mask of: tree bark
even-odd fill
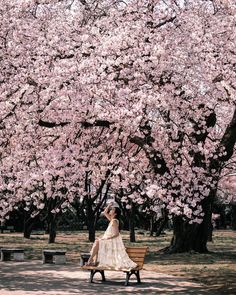
[[[50,216],[49,222],[48,225],[49,234],[49,238],[48,242],[51,243],[55,243],[56,235],[56,229],[57,225],[56,220],[56,216],[52,216],[54,215]]]
[[[93,209],[93,202],[91,198],[87,198],[86,201],[86,215],[87,219],[86,222],[88,230],[88,238],[90,242],[94,242],[95,240],[95,232],[96,226],[95,217],[95,213]]]
[[[89,240],[90,242],[94,242],[95,240],[95,221],[93,217],[91,215],[87,223],[89,235]]]
[[[35,221],[33,217],[32,219],[30,213],[26,212],[24,212],[24,217],[23,230],[23,234],[24,238],[29,239],[30,239],[30,238],[34,224]]]
[[[150,221],[150,236],[153,236],[155,229],[154,230],[155,224],[154,226],[155,221],[154,223],[154,218],[155,217],[151,216]]]
[[[130,210],[129,226],[130,236],[130,242],[134,242],[136,241],[135,234],[135,223],[134,218],[135,216],[134,211],[134,207],[133,204]]]
[[[24,238],[30,239],[34,223],[31,219],[29,219],[25,221],[24,224],[24,231],[23,229]]]
[[[163,250],[167,253],[177,253],[190,252],[192,251],[200,253],[208,253],[207,245],[208,239],[211,233],[212,229],[211,219],[212,213],[212,205],[211,207],[213,196],[214,198],[215,191],[212,191],[209,197],[203,200],[202,205],[203,211],[205,214],[203,220],[201,224],[193,223],[195,224],[189,224],[189,222],[184,220],[181,216],[173,218],[173,235],[172,240],[170,246]]]
[[[180,217],[175,217],[173,220],[173,235],[171,243],[171,245],[165,249],[165,252],[169,254],[176,253],[181,253],[195,251],[193,252],[206,253],[208,252],[207,245],[207,240],[208,238],[205,233],[206,233],[205,223],[199,225],[197,224],[190,224],[186,221],[185,221]]]
[[[233,204],[232,207],[231,218],[232,230],[236,230],[236,204]]]
[[[156,229],[156,237],[159,237],[161,234],[168,221],[168,217],[166,212],[163,213],[163,219],[162,217],[157,228]]]

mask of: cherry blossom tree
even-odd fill
[[[119,122],[124,133],[130,138],[130,142],[140,147],[148,159],[153,172],[148,179],[149,184],[144,191],[152,198],[157,196],[166,207],[174,222],[174,237],[169,252],[187,251],[192,249],[201,252],[207,251],[206,243],[211,219],[211,205],[215,197],[219,177],[223,163],[227,162],[234,152],[236,120],[235,101],[235,71],[234,67],[235,55],[234,47],[235,41],[233,32],[235,7],[233,2],[209,1],[167,2],[166,6],[162,1],[130,1],[124,9],[112,10],[106,18],[99,19],[85,37],[85,57],[79,66],[84,97],[92,98],[93,107],[88,113],[95,123],[99,117],[110,122]]]
[[[61,202],[49,211],[54,213],[73,202],[75,197],[90,197],[84,186],[87,175],[96,195],[102,183],[115,193],[122,189],[125,193],[124,202],[132,201],[142,204],[144,199],[149,198],[157,213],[162,207],[173,220],[174,233],[169,252],[180,252],[192,250],[203,252],[207,251],[207,239],[211,217],[211,209],[222,168],[232,158],[236,137],[235,84],[235,41],[234,32],[236,7],[234,1],[191,1],[154,0],[142,1],[30,1],[1,2],[1,69],[1,106],[0,121],[1,145],[0,156],[3,169],[1,177],[1,216],[3,217],[16,206],[17,202],[30,197],[30,202],[34,201],[39,210],[42,205],[38,191],[42,190],[47,200],[58,195]]]
[[[17,204],[24,202],[26,203],[25,211],[34,206],[35,210],[32,215],[38,214],[47,207],[53,221],[60,211],[65,209],[73,202],[75,195],[84,196],[85,179],[90,172],[88,165],[91,159],[89,153],[95,152],[95,145],[89,149],[84,143],[91,144],[92,134],[88,135],[84,131],[82,140],[80,134],[81,117],[77,122],[77,113],[79,109],[83,110],[82,104],[70,100],[70,96],[76,96],[79,91],[75,86],[73,76],[78,77],[77,69],[73,62],[81,45],[80,35],[76,41],[76,37],[85,24],[94,20],[103,13],[108,1],[98,3],[81,1],[22,1],[7,3],[1,0],[1,47],[4,58],[1,62],[2,69],[1,78],[1,158],[2,165],[1,186],[1,217],[5,218],[10,211],[17,208]],[[102,168],[100,175],[93,180],[95,185],[104,185],[103,177],[106,173],[106,169]],[[73,152],[77,148],[78,152],[75,157]],[[98,171],[92,167],[95,176]],[[80,140],[80,148],[76,147]],[[63,34],[68,31],[68,36]],[[79,157],[79,152],[84,155]]]

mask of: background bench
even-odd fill
[[[132,269],[133,270],[122,269],[118,270],[110,268],[104,268],[97,266],[85,266],[87,265],[82,266],[82,269],[89,270],[90,270],[90,284],[91,282],[92,284],[94,275],[98,272],[100,273],[102,277],[102,281],[106,281],[105,276],[104,270],[113,271],[122,271],[127,274],[126,275],[125,286],[129,286],[129,280],[132,275],[136,275],[137,281],[137,283],[141,283],[140,274],[140,270],[143,268],[144,260],[148,247],[126,247],[126,251],[131,259],[138,265],[137,267]]]
[[[12,232],[10,233],[15,232],[14,226],[9,226],[1,225],[0,227],[1,233],[4,233],[4,231],[10,232]]]
[[[66,258],[65,253],[66,255],[66,250],[43,250],[43,263],[48,263],[61,264],[65,264],[66,262]]]
[[[0,249],[1,253],[1,261],[8,261],[12,260],[19,261],[23,261],[24,259],[24,249],[12,249],[6,248],[2,248]]]

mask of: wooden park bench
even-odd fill
[[[66,262],[66,258],[65,253],[66,255],[66,250],[43,250],[43,263],[46,264],[44,263],[65,264]]]
[[[23,261],[24,259],[24,249],[12,249],[6,248],[2,248],[0,249],[1,253],[1,261],[8,261],[12,260],[19,261]]]
[[[100,273],[102,277],[102,281],[106,281],[104,271],[121,271],[125,273],[126,273],[125,287],[129,285],[129,280],[132,275],[136,275],[138,285],[139,284],[141,283],[140,274],[140,270],[143,268],[144,260],[148,247],[126,247],[126,251],[131,259],[138,265],[137,267],[132,269],[133,270],[121,269],[117,270],[112,268],[105,268],[97,266],[90,266],[84,265],[83,264],[82,269],[86,270],[90,270],[90,284],[91,282],[92,284],[94,275],[98,272]],[[86,259],[87,260],[88,255],[87,253]]]

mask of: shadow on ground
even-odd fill
[[[209,291],[205,290],[203,285],[198,284],[187,281],[185,279],[149,271],[145,271],[141,272],[142,284],[138,285],[131,279],[131,285],[125,288],[124,284],[125,274],[121,272],[106,272],[107,282],[101,284],[99,274],[95,275],[95,283],[92,284],[88,283],[89,271],[82,271],[77,264],[55,265],[42,264],[41,261],[33,260],[35,261],[15,262],[0,262],[0,295],[67,295],[84,294],[118,294],[157,294],[168,295],[172,294],[179,295],[203,295],[207,294],[210,295]]]

